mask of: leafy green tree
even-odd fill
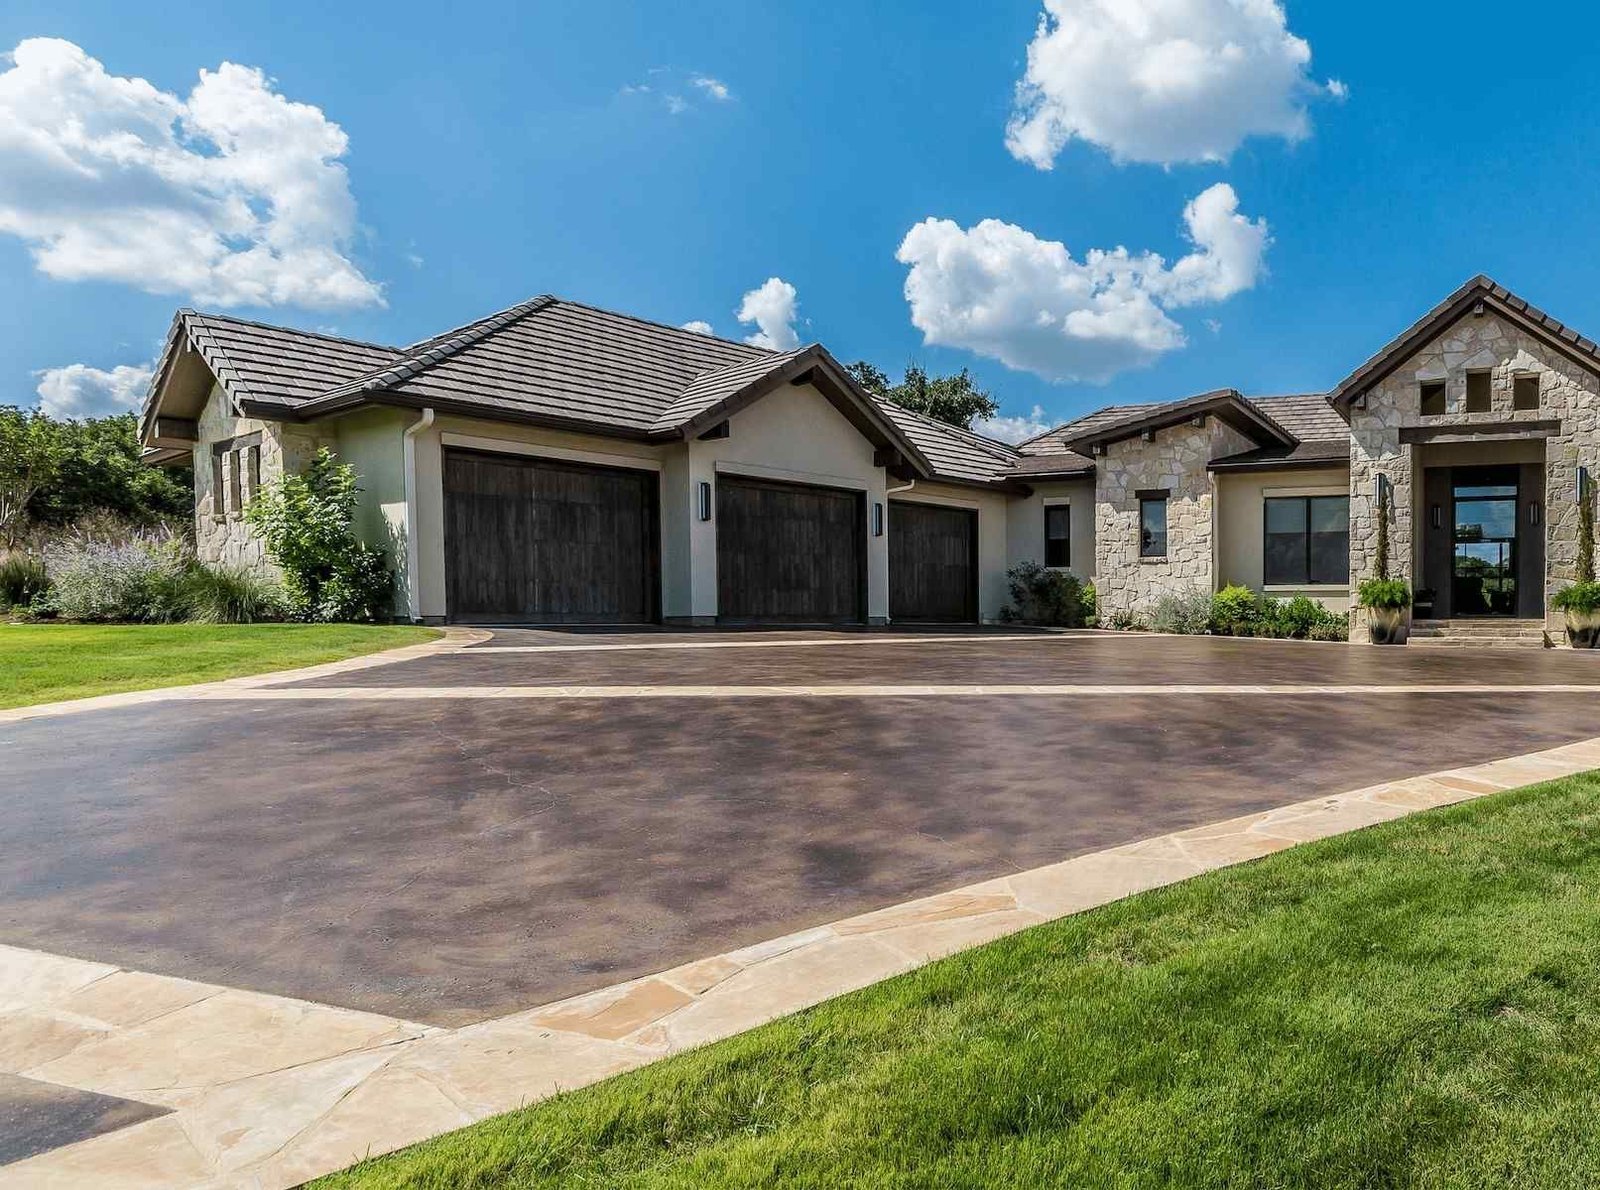
[[[969,428],[975,418],[995,416],[999,406],[989,393],[979,388],[966,367],[949,376],[931,376],[920,365],[911,364],[906,367],[901,383],[893,384],[885,373],[866,361],[857,361],[847,369],[861,386],[874,395],[921,414],[963,429]]]
[[[357,472],[325,447],[319,450],[303,474],[288,474],[266,487],[245,509],[245,519],[261,536],[268,554],[283,572],[285,591],[295,618],[322,621],[374,621],[390,619],[394,579],[382,551],[359,541],[352,524],[359,492]]]
[[[13,407],[0,407],[0,543],[13,547],[28,521],[30,505],[39,491],[56,477],[61,465],[63,449],[56,423],[38,411],[26,411]]]
[[[135,414],[53,422],[60,447],[60,462],[52,479],[38,490],[30,503],[30,516],[39,523],[66,525],[94,510],[105,510],[142,526],[189,518],[193,505],[192,472],[187,468],[150,467],[140,461],[141,451]]]

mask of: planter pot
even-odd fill
[[[1378,645],[1404,645],[1409,635],[1409,617],[1405,608],[1370,608],[1369,613],[1369,638],[1372,643]]]
[[[1591,649],[1600,648],[1600,611],[1580,612],[1569,610],[1565,612],[1566,632],[1569,644],[1574,648]]]

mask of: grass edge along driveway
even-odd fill
[[[427,641],[440,635],[436,630],[402,625],[293,624],[196,625],[0,624],[0,709],[108,694],[204,682],[318,664]]]
[[[317,1190],[375,1190],[388,1187],[749,1186],[1591,1186],[1600,1176],[1600,894],[1600,774],[1590,773],[1411,817],[1304,846],[1025,931],[738,1036],[316,1181]]]

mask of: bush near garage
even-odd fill
[[[1004,623],[1073,628],[1092,626],[1096,621],[1096,597],[1094,588],[1069,573],[1045,567],[1034,560],[1014,566],[1007,574],[1011,602],[1000,610],[999,619]]]
[[[303,474],[288,474],[264,488],[245,509],[245,520],[260,534],[268,555],[281,569],[290,612],[294,619],[325,622],[378,622],[391,620],[394,577],[383,552],[361,541],[352,526],[359,490],[356,470],[325,447],[319,450]]]

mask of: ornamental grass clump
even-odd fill
[[[0,560],[0,612],[19,608],[24,609],[47,592],[50,584],[49,575],[43,559],[33,554],[13,553]]]

